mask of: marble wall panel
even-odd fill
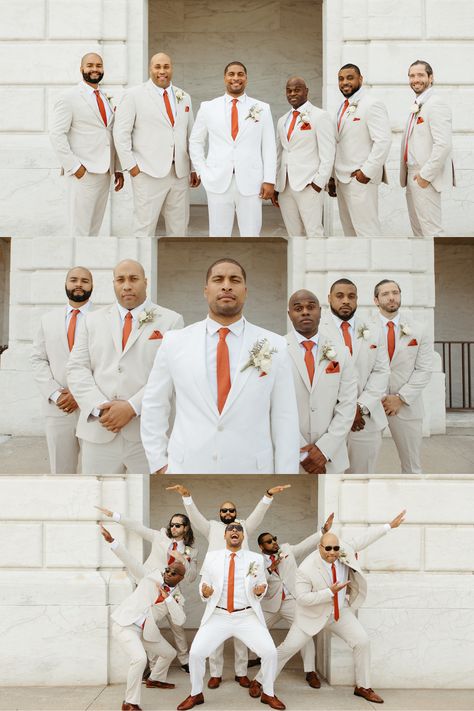
[[[40,567],[42,564],[42,523],[6,523],[0,522],[0,539],[2,542],[0,549],[0,567],[25,567],[29,568]]]
[[[472,572],[473,567],[472,560],[472,554],[474,543],[474,527],[455,526],[457,527],[427,527],[425,541],[425,570],[452,571],[461,571]],[[471,507],[474,503],[474,492],[471,492]],[[474,523],[474,514],[472,514],[470,524]]]
[[[39,570],[7,570],[0,570],[0,617],[3,617],[3,607],[8,606],[28,606],[35,607],[47,605],[55,606],[68,605],[83,605],[89,607],[97,607],[104,606],[107,602],[107,590],[108,574],[103,574],[95,571]]]
[[[35,521],[48,520],[79,521],[95,520],[97,514],[94,505],[99,501],[100,483],[93,477],[82,476],[78,477],[1,477],[2,495],[2,520]]]
[[[94,568],[98,566],[100,558],[99,549],[102,545],[97,526],[89,523],[71,523],[45,523],[45,566],[52,568],[70,567],[77,568]]]
[[[430,573],[421,571],[414,573],[396,572],[396,574],[371,572],[369,579],[368,593],[364,607],[371,609],[377,608],[384,609],[393,608],[397,609],[412,610],[422,609],[427,610],[455,610],[464,609],[470,611],[474,608],[474,580],[472,575],[459,573],[455,574],[450,573],[434,572]]]
[[[421,527],[410,525],[395,530],[391,530],[380,539],[359,553],[359,559],[363,567],[372,571],[418,571],[422,563],[423,541],[423,532]],[[342,540],[347,540],[350,544],[351,540],[357,541],[366,531],[365,527],[344,526],[341,534]]]
[[[9,0],[0,0],[0,15],[1,19],[0,32],[0,39],[5,40],[42,39],[45,32],[45,10],[46,4],[45,0],[16,0],[14,3]]]
[[[88,39],[94,37],[101,37],[102,21],[102,2],[95,0],[70,0],[66,3],[61,0],[50,0],[48,4],[48,31],[50,39]]]
[[[0,131],[40,131],[44,130],[44,90],[41,88],[29,88],[3,87],[0,90],[0,103],[4,108],[0,115]]]
[[[474,19],[470,0],[450,0],[448,4],[443,0],[426,0],[426,33],[428,38],[433,39],[474,39]]]

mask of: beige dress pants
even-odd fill
[[[442,235],[441,198],[441,194],[430,184],[425,188],[421,188],[413,178],[415,174],[419,172],[418,166],[409,166],[407,178],[406,195],[407,207],[413,235],[417,237],[430,236],[436,237]]]
[[[264,611],[265,620],[267,624],[267,628],[270,629],[280,620],[284,620],[288,622],[290,626],[293,623],[295,614],[296,600],[290,598],[282,601],[279,611],[271,612]],[[312,636],[300,650],[303,661],[304,673],[315,671],[315,648]]]
[[[51,474],[76,474],[78,469],[80,450],[80,441],[76,436],[76,430],[79,413],[79,408],[74,412],[60,417],[48,416],[45,417],[45,431],[49,457]]]
[[[323,212],[324,191],[318,192],[314,190],[311,186],[306,186],[302,191],[294,191],[287,180],[285,189],[279,193],[278,200],[280,207],[282,216],[288,235],[292,237],[302,236],[313,237],[324,237],[324,232],[322,220]]]
[[[125,439],[122,434],[118,433],[113,440],[107,443],[95,443],[84,440],[82,442],[82,474],[112,474],[135,473],[144,474],[149,473],[149,467],[141,441],[135,442]]]
[[[402,473],[422,474],[421,456],[422,436],[422,419],[416,419],[410,420],[401,418],[397,415],[393,415],[388,417],[389,428],[400,458]]]
[[[376,466],[378,457],[382,443],[382,431],[367,429],[367,425],[363,430],[354,432],[350,431],[347,442],[350,465],[346,473],[356,473],[361,474],[376,473]]]
[[[336,188],[340,219],[345,236],[378,237],[382,234],[381,226],[378,215],[378,190],[379,186],[370,182],[366,184],[360,183],[354,176],[349,183],[336,182]]]
[[[68,190],[69,232],[70,236],[98,236],[105,212],[110,189],[111,179],[111,173],[99,174],[86,172],[80,180],[74,176],[67,176]]]
[[[162,211],[165,221],[166,236],[182,237],[187,235],[189,216],[189,176],[177,178],[174,165],[172,165],[169,174],[162,178],[155,178],[143,172],[131,178],[134,198],[133,236],[138,237],[147,237],[155,235],[158,220]]]

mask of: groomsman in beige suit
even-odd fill
[[[152,303],[146,296],[147,282],[142,265],[132,260],[124,260],[115,267],[113,284],[117,302],[89,315],[82,324],[67,366],[68,385],[81,409],[76,435],[83,440],[82,461],[82,473],[122,473],[126,470],[135,473],[144,473],[149,470],[140,437],[140,417],[144,388],[156,354],[166,330],[183,327],[183,318],[175,312]]]
[[[191,171],[188,149],[188,140],[193,124],[193,113],[190,95],[172,84],[173,67],[170,57],[162,52],[151,57],[149,68],[149,80],[145,83],[127,90],[124,94],[117,109],[114,131],[115,142],[123,167],[131,175],[134,198],[134,221],[133,232],[136,237],[154,236],[159,216],[163,210],[167,236],[186,236],[189,218],[189,186],[197,187],[200,182],[195,172]]]
[[[399,285],[392,280],[384,279],[374,287],[374,301],[379,310],[379,317],[375,322],[386,341],[390,365],[390,378],[387,393],[382,400],[383,406],[388,419],[388,424],[400,458],[402,473],[422,473],[421,462],[422,429],[423,419],[423,391],[430,381],[433,365],[433,342],[425,327],[413,320],[408,315],[400,314],[401,292]]]
[[[97,236],[103,220],[110,189],[111,175],[115,177],[115,191],[121,190],[125,181],[115,152],[112,134],[114,119],[114,110],[108,97],[99,87],[104,75],[103,60],[98,54],[88,53],[82,58],[80,69],[83,79],[79,84],[65,92],[54,105],[52,124],[50,128],[50,139],[62,169],[61,173],[67,175],[68,193],[69,230],[71,236]]]
[[[388,524],[369,527],[364,533],[349,541],[340,541],[333,532],[325,533],[316,549],[299,566],[296,577],[296,605],[295,620],[282,644],[277,648],[278,660],[277,676],[290,658],[322,630],[335,635],[346,641],[353,651],[356,683],[354,694],[374,703],[383,703],[383,699],[370,687],[370,642],[367,634],[356,615],[356,610],[364,603],[367,593],[367,583],[361,568],[358,553],[403,523],[406,511],[403,511]]]
[[[336,149],[334,169],[335,179],[330,181],[329,190],[331,197],[337,196],[340,218],[345,236],[375,237],[380,236],[382,232],[378,214],[378,188],[381,182],[388,182],[385,167],[391,144],[391,131],[388,114],[385,105],[363,86],[363,78],[358,67],[352,64],[346,64],[340,69],[338,77],[339,88],[345,99],[337,112],[335,129],[336,141]]]
[[[290,297],[288,314],[293,327],[286,337],[296,391],[299,419],[301,452],[300,459],[302,468],[310,474],[341,473],[349,466],[346,439],[353,423],[357,396],[357,380],[349,351],[343,343],[318,330],[321,314],[319,300],[311,291],[299,290]]]
[[[279,119],[277,129],[277,174],[275,192],[272,202],[276,206],[280,206],[283,219],[289,236],[300,236],[315,237],[324,235],[322,219],[324,190],[332,171],[335,151],[335,144],[333,124],[329,114],[308,101],[308,87],[301,77],[291,77],[286,83],[286,97],[293,110],[288,112]]]
[[[322,328],[348,347],[351,354],[357,377],[357,401],[354,419],[348,438],[348,452],[350,464],[348,471],[352,473],[376,473],[376,464],[382,441],[382,433],[388,423],[381,400],[387,391],[390,372],[386,344],[378,329],[371,329],[366,321],[357,315],[358,297],[356,284],[343,277],[332,284],[328,298],[330,309],[322,324]]]
[[[67,386],[66,379],[66,365],[75,340],[76,331],[87,313],[92,309],[90,298],[93,288],[92,275],[89,270],[82,267],[73,267],[66,275],[65,288],[67,299],[66,307],[57,308],[43,314],[33,345],[31,363],[34,377],[41,393],[51,474],[77,474],[80,449],[80,440],[75,436],[79,413],[78,405]]]
[[[401,145],[400,164],[400,182],[402,187],[406,187],[406,197],[410,221],[413,233],[416,237],[429,236],[438,236],[442,234],[441,191],[455,184],[454,167],[451,159],[452,141],[452,116],[451,109],[433,89],[433,70],[428,62],[417,60],[409,66],[408,75],[409,83],[415,94],[415,101],[410,111]]]

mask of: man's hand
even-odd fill
[[[165,465],[160,469],[153,473],[156,475],[158,475],[165,474],[168,468],[168,465]]]
[[[163,587],[162,587],[159,585],[157,585],[159,596],[162,596],[164,600],[169,597],[169,592],[166,592]]]
[[[352,432],[364,430],[365,426],[365,422],[364,417],[362,413],[362,409],[358,403],[356,407],[356,412],[355,417],[351,429]]]
[[[405,518],[406,510],[404,510],[390,522],[390,526],[393,530],[393,528],[398,528],[405,520]]]
[[[82,165],[80,167],[74,174],[77,179],[81,179],[85,174],[87,172],[86,168]]]
[[[129,173],[131,177],[135,177],[141,172],[139,167],[138,164],[129,170]]]
[[[262,200],[266,200],[270,199],[271,200],[274,193],[274,184],[268,183],[262,183],[261,190],[259,194],[259,196]]]
[[[79,407],[73,396],[67,388],[62,388],[60,396],[56,402],[57,407],[66,413],[70,413],[75,411]]]
[[[420,187],[424,189],[428,187],[430,184],[430,182],[422,178],[419,174],[414,174],[416,175],[412,179],[417,182]]]
[[[105,516],[110,517],[114,516],[113,515],[113,512],[110,510],[109,509],[97,506],[95,506],[96,509],[102,512]]]
[[[403,404],[402,400],[396,395],[386,395],[382,400],[382,404],[386,415],[390,416],[397,415],[401,408]]]
[[[286,489],[291,488],[291,484],[287,484],[285,485],[279,485],[268,489],[266,493],[271,496],[280,493]]]
[[[114,400],[114,401],[103,403],[98,407],[101,412],[99,421],[103,427],[110,431],[117,433],[137,415],[135,411],[128,401],[122,400]]]
[[[337,197],[336,186],[336,184],[334,178],[330,178],[327,185],[327,190],[330,197]]]
[[[106,542],[111,543],[115,540],[114,539],[111,535],[109,531],[100,523],[99,526],[101,535],[102,535]]]
[[[328,587],[331,591],[333,595],[337,594],[338,592],[349,585],[349,581],[348,581],[344,583],[340,583],[336,581],[337,582]]]
[[[177,484],[172,486],[166,487],[166,490],[172,491],[176,491],[183,497],[187,497],[191,496],[190,491],[185,487],[179,484]]]
[[[325,474],[326,472],[325,465],[328,460],[326,458],[316,445],[312,444],[309,444],[300,449],[300,452],[308,452],[308,456],[300,464],[307,473],[316,474]]]
[[[202,583],[201,588],[201,592],[203,597],[207,599],[208,598],[213,595],[214,590],[213,588],[205,583]]]
[[[326,534],[331,529],[334,519],[334,513],[331,513],[324,524],[322,528],[322,529]]]
[[[264,584],[258,584],[260,585],[256,585],[253,590],[255,596],[258,597],[262,595],[266,590],[266,587],[268,587]]]
[[[271,199],[272,205],[278,208],[280,207],[278,200],[279,192],[275,190]]]
[[[363,184],[367,184],[371,180],[359,169],[351,173],[351,177],[355,177],[357,181]]]
[[[124,184],[124,176],[122,172],[116,171],[114,174],[114,188],[115,192],[119,191],[123,188]]]
[[[308,187],[308,186],[313,188],[317,193],[319,193],[321,192],[321,188],[313,182],[312,182],[306,186]]]
[[[201,181],[201,180],[195,171],[190,172],[189,184],[191,188],[196,188],[200,185]]]

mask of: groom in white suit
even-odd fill
[[[178,332],[165,334],[160,352],[153,365],[143,399],[141,435],[151,472],[224,474],[243,473],[297,473],[299,437],[296,400],[285,340],[278,335],[247,322],[242,313],[247,294],[245,271],[239,263],[229,258],[222,258],[208,269],[204,292],[209,308],[209,317]],[[168,433],[174,396],[176,400],[176,414],[170,437]]]
[[[235,61],[227,65],[224,71],[226,93],[222,96],[201,104],[190,138],[190,151],[191,159],[202,181],[207,193],[209,217],[209,236],[230,237],[236,212],[240,237],[256,237],[260,235],[262,220],[262,200],[271,199],[274,191],[276,168],[276,149],[273,123],[269,104],[248,97],[245,91],[247,80],[247,69],[241,62]],[[208,142],[208,153],[204,153]]]
[[[103,61],[99,54],[89,53],[82,58],[80,69],[83,81],[60,96],[54,107],[52,123],[50,130],[50,141],[61,166],[61,173],[66,176],[68,187],[68,201],[69,231],[71,236],[97,236],[103,220],[109,194],[111,175],[115,176],[115,192],[122,189],[124,180],[115,151],[112,134],[114,119],[114,110],[109,99],[99,86],[104,74]]]

